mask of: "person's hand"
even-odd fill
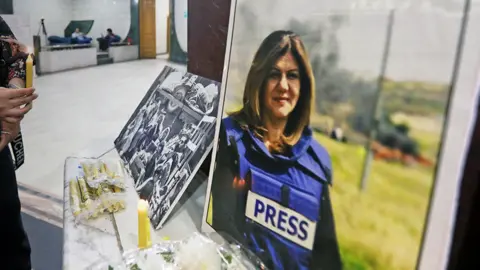
[[[4,121],[3,120],[1,124],[0,139],[0,150],[2,150],[11,142],[16,138],[20,131],[20,123],[11,123]]]
[[[36,99],[39,96],[33,92],[36,90],[33,88],[11,89],[0,87],[0,120],[10,123],[15,124],[20,122],[23,118],[25,114],[29,112],[32,108],[32,101]]]

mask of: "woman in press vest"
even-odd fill
[[[8,144],[13,142],[19,133],[20,129],[20,123],[24,116],[32,107],[32,102],[37,96],[32,88],[25,89],[25,60],[27,55],[22,50],[23,46],[19,45],[9,27],[4,20],[0,16],[0,134],[0,214],[1,218],[0,225],[0,239],[5,247],[0,254],[0,259],[2,262],[2,269],[31,270],[30,251],[30,247],[28,239],[23,227],[21,215],[21,209],[15,173],[15,168]]]
[[[289,31],[275,31],[264,40],[256,53],[245,84],[242,109],[231,114],[222,120],[216,163],[212,183],[212,226],[216,231],[227,233],[242,243],[260,258],[269,269],[323,269],[332,270],[341,269],[341,261],[339,253],[329,192],[331,181],[331,162],[327,151],[314,139],[312,131],[309,127],[315,92],[315,81],[304,45],[299,36]]]

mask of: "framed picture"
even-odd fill
[[[157,229],[161,227],[193,178],[212,147],[212,140],[215,129],[219,90],[219,83],[191,74],[179,71],[167,66],[155,81],[140,104],[115,141],[115,146],[134,180],[136,190],[141,198],[149,201],[152,225]]]
[[[457,192],[472,122],[477,94],[477,73],[480,56],[480,38],[464,38],[477,31],[478,24],[470,23],[462,2],[453,7],[451,14],[441,9],[406,8],[402,9],[366,10],[359,8],[340,12],[321,1],[267,1],[237,0],[232,2],[222,87],[203,224],[203,231],[220,231],[229,234],[258,255],[270,269],[426,269],[444,269],[449,248]],[[472,15],[469,20],[479,20]]]

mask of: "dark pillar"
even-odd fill
[[[480,248],[480,118],[477,112],[477,118],[466,159],[461,185],[453,238],[450,252],[448,268],[452,270],[457,269],[480,269],[480,261],[478,258],[478,251]]]
[[[188,40],[187,48],[187,52],[183,51],[183,50],[180,46],[178,39],[176,30],[175,17],[175,1],[171,0],[170,3],[169,29],[170,33],[169,32],[170,37],[169,42],[169,61],[182,64],[187,64],[188,60],[188,55],[190,40]],[[183,15],[188,17],[187,24],[188,22],[187,36],[190,32],[190,2],[189,0],[187,10],[188,8],[188,14]]]
[[[225,56],[231,0],[188,0],[188,58],[187,71],[219,82],[222,81],[223,68]],[[208,175],[211,161],[211,152],[202,164],[200,169]]]
[[[137,45],[139,45],[139,12],[138,1],[134,0],[130,0],[130,5],[131,17],[130,28],[127,37],[120,37],[124,39],[128,37],[132,39],[132,44]]]
[[[225,55],[229,18],[231,0],[188,0],[188,10],[189,14],[188,21],[188,72],[190,72],[206,78],[221,82]]]

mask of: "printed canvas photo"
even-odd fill
[[[219,83],[188,73],[166,67],[156,80],[119,136],[115,141],[115,146],[134,180],[136,190],[141,198],[149,201],[152,225],[156,228],[160,228],[192,179],[211,148],[215,127],[218,103]]]
[[[230,52],[226,56],[223,101],[219,108],[221,119],[212,159],[213,164],[207,193],[208,207],[205,215],[206,221],[214,230],[229,234],[250,249],[271,269],[415,269],[420,255],[443,131],[461,21],[461,16],[453,17],[440,13],[413,10],[395,11],[326,13],[320,3],[305,0],[291,1],[266,1],[238,0],[232,2]]]

